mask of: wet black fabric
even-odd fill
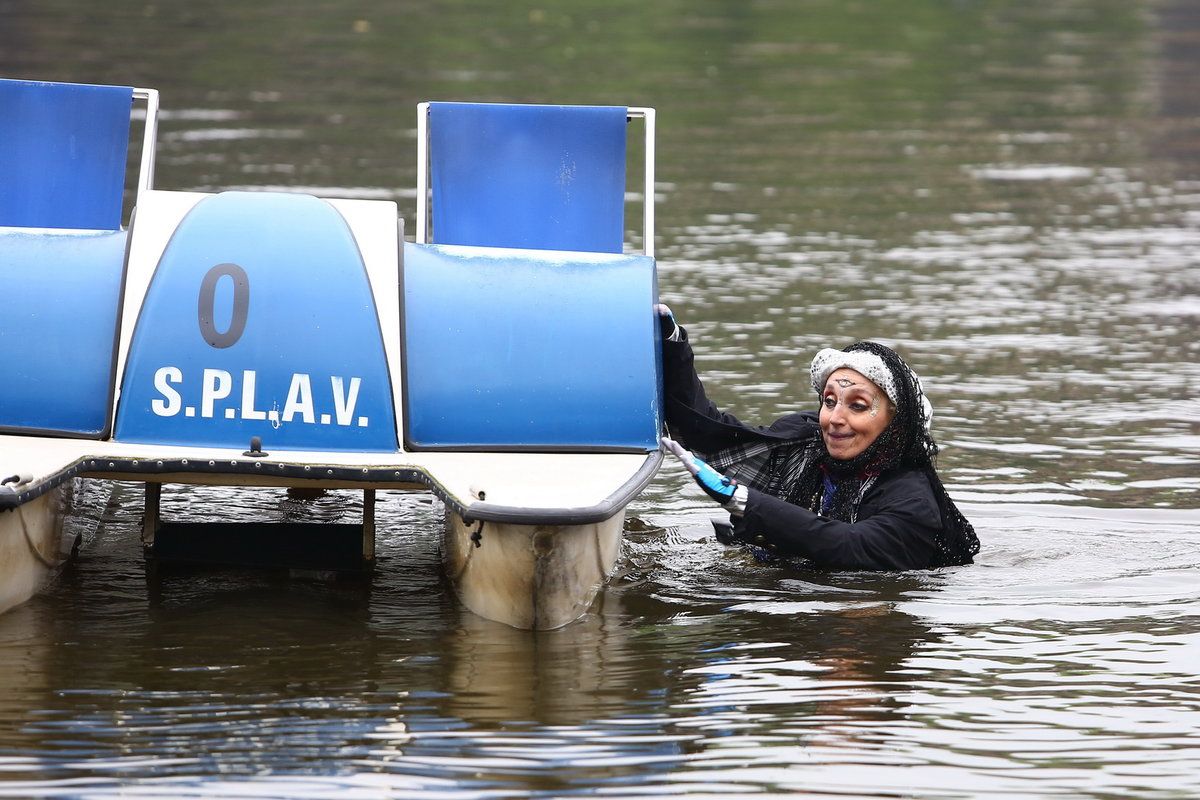
[[[939,565],[937,540],[942,526],[940,513],[924,471],[909,469],[892,471],[881,476],[866,492],[859,507],[857,522],[849,523],[822,517],[807,509],[750,488],[745,515],[734,523],[734,536],[744,541],[768,546],[780,555],[805,557],[820,565],[834,568],[884,570],[922,569]]]
[[[946,565],[945,548],[938,546],[946,531],[935,492],[924,469],[909,465],[884,471],[866,484],[853,521],[841,521],[814,514],[816,498],[800,498],[797,485],[783,486],[772,482],[780,473],[777,462],[805,458],[819,448],[818,415],[809,411],[786,415],[768,426],[751,426],[720,410],[708,399],[694,366],[694,356],[684,332],[679,342],[664,342],[665,417],[671,436],[749,488],[749,498],[744,516],[734,519],[734,536],[782,555],[804,557],[819,565],[834,568],[885,570],[921,569]],[[970,563],[970,555],[953,563]]]

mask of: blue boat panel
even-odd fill
[[[133,88],[0,79],[0,187],[0,225],[10,226],[112,230],[120,228]]]
[[[0,430],[99,437],[106,434],[112,397],[113,361],[126,239],[125,232],[88,233],[49,231],[41,233],[0,229],[0,278],[3,282],[3,300],[0,304]]]
[[[408,244],[404,248],[405,441],[413,449],[511,449],[652,451],[657,448],[661,421],[661,366],[659,362],[658,329],[652,310],[656,295],[655,263],[650,257]]]
[[[398,449],[393,399],[377,314],[363,261],[347,224],[332,206],[312,196],[271,193],[228,192],[201,200],[179,224],[159,263],[145,299],[130,346],[117,414],[116,438],[124,441],[246,448],[252,436],[260,436],[263,448],[353,451],[393,451]]]
[[[622,253],[623,247],[627,108],[621,107],[559,106],[462,103],[431,103],[429,114],[433,241],[444,244]]]

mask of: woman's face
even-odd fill
[[[841,368],[831,373],[822,392],[819,422],[824,443],[831,457],[838,460],[851,460],[868,448],[891,421],[895,412],[886,394],[874,383],[856,371],[846,368]]]

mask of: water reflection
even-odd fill
[[[1197,634],[1187,621],[1200,613],[1193,590],[1200,566],[1187,534],[1197,523],[1194,513],[1122,514],[1039,505],[967,508],[991,546],[975,567],[902,575],[832,573],[760,564],[742,550],[713,543],[705,509],[679,530],[656,527],[654,510],[636,516],[614,585],[579,625],[532,635],[481,620],[449,604],[439,585],[434,543],[398,525],[384,530],[380,551],[397,569],[381,569],[369,588],[223,572],[174,575],[152,603],[141,568],[135,515],[123,511],[102,529],[91,554],[57,591],[0,619],[1,662],[12,666],[4,711],[22,722],[3,738],[8,793],[41,797],[73,786],[102,797],[136,777],[147,795],[178,796],[249,793],[259,796],[322,797],[347,791],[466,792],[472,796],[707,791],[733,797],[762,790],[875,794],[893,785],[900,767],[913,791],[940,792],[946,773],[1020,794],[1022,769],[1041,768],[1042,785],[1080,791],[1092,785],[1098,763],[1117,763],[1127,751],[1176,785],[1187,774],[1177,757],[1196,707],[1186,688]],[[411,496],[384,494],[382,502],[394,515],[419,519],[434,512]],[[355,498],[334,493],[321,513],[353,515]],[[1138,786],[1107,772],[1107,785]]]
[[[445,639],[447,710],[474,726],[536,720],[544,726],[580,725],[608,716],[621,709],[630,693],[662,691],[664,679],[653,685],[654,672],[637,663],[628,646],[629,635],[619,593],[604,593],[583,620],[566,628],[530,634],[464,613]]]
[[[769,726],[774,735],[798,739],[797,744],[855,747],[895,716],[898,708],[891,691],[903,666],[916,650],[936,640],[930,628],[873,591],[850,590],[861,593],[851,599],[817,584],[784,578],[777,598],[737,603],[725,609],[736,621],[734,629],[712,631],[723,644],[710,644],[701,651],[701,663],[688,669],[685,674],[701,677],[702,683],[689,688],[677,706],[690,719],[686,724],[713,731],[764,731],[763,718],[775,717],[783,726]]]

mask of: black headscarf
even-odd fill
[[[863,351],[878,356],[892,375],[895,389],[895,412],[889,424],[863,452],[848,460],[836,460],[828,453],[822,436],[818,436],[807,445],[798,478],[787,499],[826,517],[847,522],[854,522],[863,493],[880,476],[889,471],[906,467],[919,469],[927,475],[941,515],[942,532],[937,541],[940,566],[971,563],[980,546],[974,530],[949,496],[936,471],[936,457],[939,449],[926,424],[926,410],[919,379],[898,354],[877,342],[864,341],[852,344],[842,350],[848,353]]]

